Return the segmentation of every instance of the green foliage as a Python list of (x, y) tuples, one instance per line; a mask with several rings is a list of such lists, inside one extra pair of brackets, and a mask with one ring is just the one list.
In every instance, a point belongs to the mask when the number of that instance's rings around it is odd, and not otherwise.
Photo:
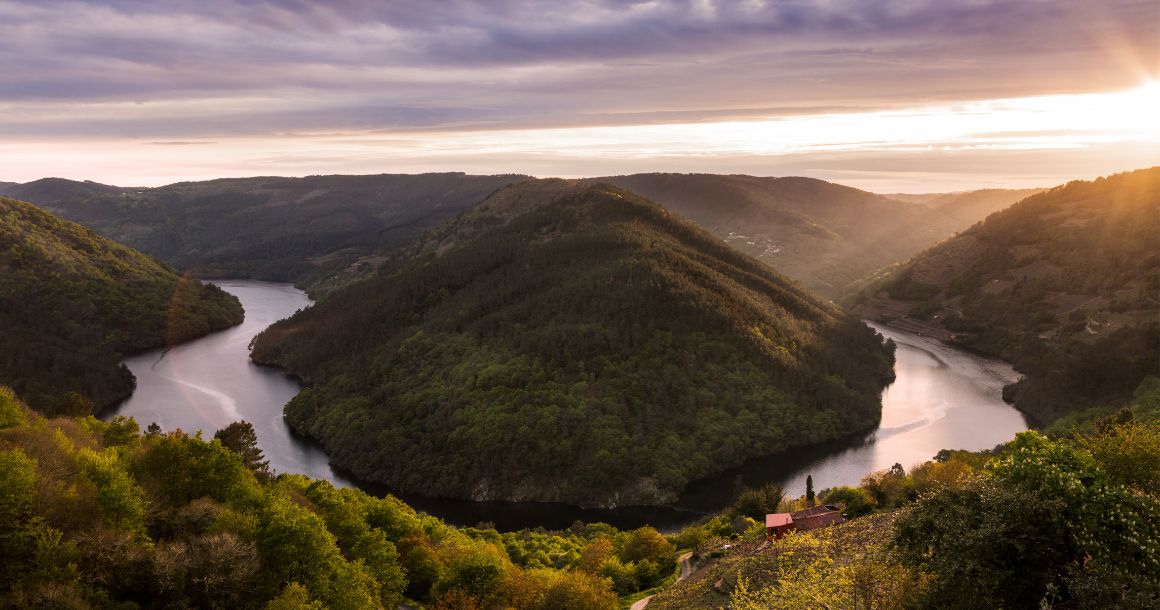
[(1142, 380), (1133, 393), (1130, 401), (1126, 406), (1114, 404), (1094, 407), (1080, 411), (1073, 412), (1055, 421), (1044, 430), (1047, 435), (1053, 437), (1067, 436), (1077, 433), (1090, 433), (1098, 431), (1112, 423), (1124, 423), (1130, 421), (1148, 422), (1160, 419), (1160, 377), (1149, 375)]
[(1142, 423), (1132, 421), (1109, 425), (1098, 433), (1078, 435), (1074, 442), (1078, 446), (1090, 452), (1093, 458), (1114, 482), (1137, 489), (1153, 496), (1160, 497), (1160, 426), (1153, 421)]
[(650, 526), (628, 531), (619, 531), (605, 524), (576, 524), (564, 532), (548, 532), (541, 530), (524, 530), (499, 534), (491, 530), (468, 529), (464, 532), (476, 539), (493, 541), (501, 545), (515, 564), (528, 569), (556, 569), (573, 570), (611, 580), (614, 591), (625, 596), (655, 586), (671, 574), (676, 564), (675, 550), (670, 540)]
[(869, 494), (875, 506), (882, 508), (897, 507), (912, 497), (913, 480), (907, 476), (905, 471), (901, 464), (896, 463), (890, 469), (873, 472), (862, 479), (860, 487)]
[(0, 197), (0, 378), (38, 410), (48, 414), (87, 415), (129, 395), (135, 383), (130, 372), (119, 363), (125, 353), (181, 342), (241, 322), (243, 314), (239, 301), (217, 288), (181, 277), (174, 270), (142, 254), (105, 239), (76, 224), (59, 219), (27, 203)]
[(22, 411), (14, 393), (10, 388), (4, 387), (0, 387), (0, 429), (5, 428), (9, 428), (21, 425), (25, 422), (25, 417)]
[[(1135, 469), (1121, 468), (1143, 455), (1150, 459), (1158, 424), (1152, 423), (1147, 431), (1115, 431), (1105, 440), (1087, 439), (1084, 443), (1101, 448), (1099, 458), (1081, 446), (1048, 439), (1034, 432), (1019, 434), (1006, 455), (994, 459), (982, 474), (954, 486), (946, 486), (922, 497), (899, 522), (895, 540), (902, 562), (930, 576), (925, 604), (931, 607), (1034, 607), (1042, 600), (1069, 595), (1069, 585), (1084, 588), (1083, 596), (1098, 596), (1088, 575), (1100, 571), (1116, 575), (1109, 583), (1126, 583), (1129, 588), (1150, 590), (1160, 578), (1160, 499), (1132, 488)], [(1109, 475), (1107, 468), (1122, 472), (1117, 478)]]
[(320, 601), (310, 599), (310, 594), (308, 589), (297, 583), (290, 583), (277, 598), (270, 600), (265, 607), (265, 610), (326, 610)]
[(674, 559), (675, 550), (669, 541), (662, 536), (656, 529), (646, 526), (627, 533), (620, 546), (619, 557), (624, 562), (637, 562), (650, 561), (656, 564), (671, 565)]
[(602, 583), (573, 572), (554, 573), (554, 580), (544, 596), (541, 607), (545, 610), (609, 610), (617, 607), (616, 595), (601, 585)]
[[(379, 498), (298, 475), (259, 476), (238, 453), (216, 439), (208, 441), (178, 433), (138, 435), (136, 421), (121, 418), (105, 424), (92, 418), (44, 420), (16, 402), (24, 421), (0, 430), (0, 608), (198, 608), (294, 610), (395, 608), (406, 596), (436, 606), (466, 608), (516, 607), (537, 610), (617, 607), (612, 583), (584, 570), (573, 568), (586, 541), (605, 535), (618, 543), (612, 559), (632, 554), (635, 583), (653, 584), (662, 570), (672, 568), (672, 548), (654, 529), (620, 532), (606, 525), (578, 526), (565, 534), (527, 533), (521, 537), (488, 530), (459, 531), (434, 518), (421, 515), (393, 497)], [(543, 548), (571, 549), (542, 563), (530, 549), (533, 544)], [(0, 397), (12, 393), (0, 386)]]
[(848, 518), (854, 518), (868, 514), (873, 510), (875, 505), (873, 496), (863, 488), (840, 486), (825, 491), (822, 496), (823, 503), (837, 505), (842, 507), (842, 513)]
[(254, 477), (238, 455), (226, 448), (219, 441), (206, 442), (201, 439), (174, 432), (153, 438), (148, 446), (133, 456), (130, 468), (146, 490), (174, 506), (186, 505), (198, 498), (210, 498), (219, 502), (245, 505), (260, 502), (261, 490)]
[(260, 362), (280, 365), (313, 384), (287, 405), (287, 419), (295, 429), (321, 441), (334, 461), (361, 477), (426, 494), (457, 497), (539, 499), (591, 504), (667, 501), (689, 481), (758, 455), (829, 439), (872, 427), (879, 420), (879, 390), (890, 373), (891, 355), (871, 330), (812, 297), (758, 262), (731, 251), (719, 241), (623, 190), (546, 181), (525, 183), (503, 191), (432, 234), (390, 273), (350, 286), (259, 335), (252, 355)]
[(269, 461), (264, 459), (264, 454), (257, 443), (257, 437), (252, 425), (245, 421), (238, 421), (231, 424), (215, 433), (214, 438), (221, 442), (225, 447), (238, 454), (242, 459), (244, 464), (261, 480), (268, 480), (273, 474), (269, 467)]
[(746, 488), (740, 492), (728, 510), (730, 517), (745, 516), (758, 521), (764, 522), (765, 514), (777, 512), (779, 506), (785, 498), (784, 490), (778, 485), (774, 483), (768, 483), (758, 488)]

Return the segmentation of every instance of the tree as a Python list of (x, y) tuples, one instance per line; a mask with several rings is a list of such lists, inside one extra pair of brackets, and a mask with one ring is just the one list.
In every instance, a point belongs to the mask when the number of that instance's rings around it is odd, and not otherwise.
[(675, 551), (670, 543), (653, 527), (647, 526), (632, 531), (627, 534), (619, 555), (621, 560), (627, 563), (651, 560), (657, 563), (666, 563), (671, 562)]
[(855, 488), (844, 486), (839, 486), (826, 491), (822, 497), (825, 504), (837, 504), (843, 507), (843, 514), (849, 519), (868, 514), (873, 510), (873, 499), (868, 492), (860, 488)]
[[(28, 559), (34, 547), (32, 533), (28, 526), (33, 514), (37, 485), (36, 460), (30, 458), (20, 449), (9, 451), (0, 451), (0, 562), (7, 566), (15, 566)], [(6, 588), (12, 581), (21, 576), (18, 572), (7, 568), (0, 571), (0, 590)]]
[(901, 465), (896, 463), (888, 470), (882, 470), (874, 472), (864, 477), (860, 486), (873, 496), (875, 504), (882, 508), (897, 506), (907, 497), (912, 482), (908, 480), (905, 471)]
[(808, 506), (814, 506), (816, 503), (813, 485), (812, 475), (807, 475), (806, 486), (806, 501)]
[(589, 574), (596, 574), (600, 568), (609, 558), (613, 556), (613, 546), (611, 540), (605, 536), (601, 536), (584, 548), (576, 565), (580, 570)]
[(543, 604), (543, 608), (557, 610), (611, 610), (617, 607), (617, 598), (615, 594), (607, 589), (599, 580), (587, 574), (580, 572), (562, 572), (557, 575), (555, 582), (547, 592)]
[(262, 481), (268, 481), (272, 476), (268, 460), (264, 460), (264, 454), (258, 445), (257, 437), (252, 425), (245, 421), (238, 421), (231, 424), (215, 433), (214, 438), (218, 440), (225, 446), (240, 455), (248, 468)]
[(278, 597), (271, 600), (267, 603), (265, 610), (324, 610), (322, 603), (316, 600), (311, 600), (309, 591), (301, 585), (295, 582), (290, 582)]
[(747, 516), (757, 521), (763, 522), (766, 514), (775, 512), (784, 498), (784, 491), (780, 486), (773, 483), (768, 483), (757, 489), (748, 488), (742, 491), (734, 501), (730, 509), (731, 516)]

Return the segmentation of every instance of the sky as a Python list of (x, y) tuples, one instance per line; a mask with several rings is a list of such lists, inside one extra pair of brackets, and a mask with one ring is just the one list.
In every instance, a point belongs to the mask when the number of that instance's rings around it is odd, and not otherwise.
[(52, 175), (135, 187), (232, 176), (451, 171), (578, 177), (657, 171), (805, 175), (880, 192), (936, 192), (985, 187), (1044, 186), (1160, 164), (1160, 0), (913, 0), (723, 1), (395, 0), (108, 0), (102, 1), (0, 0), (0, 181), (24, 182)]

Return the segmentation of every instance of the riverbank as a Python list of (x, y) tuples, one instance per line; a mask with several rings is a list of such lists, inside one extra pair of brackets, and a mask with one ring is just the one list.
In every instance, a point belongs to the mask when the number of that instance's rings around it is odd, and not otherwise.
[(783, 485), (790, 494), (803, 494), (805, 477), (812, 475), (817, 489), (839, 485), (855, 485), (868, 473), (901, 462), (904, 466), (931, 459), (940, 449), (985, 449), (1007, 440), (1027, 427), (1021, 415), (1001, 400), (1002, 384), (1017, 374), (1005, 363), (979, 358), (931, 339), (870, 324), (897, 344), (895, 382), (884, 390), (882, 418), (878, 428), (867, 434), (755, 459), (686, 486), (676, 503), (664, 506), (630, 506), (613, 509), (585, 509), (556, 503), (447, 500), (397, 492), (387, 487), (361, 482), (329, 464), (326, 454), (316, 444), (294, 434), (282, 419), (282, 407), (300, 390), (299, 384), (281, 371), (256, 365), (249, 361), (248, 345), (252, 337), (268, 325), (311, 303), (303, 292), (287, 284), (219, 279), (216, 283), (242, 301), (247, 314), (243, 325), (184, 344), (135, 356), (125, 362), (139, 379), (138, 389), (128, 401), (102, 416), (133, 415), (143, 427), (155, 421), (164, 429), (204, 430), (207, 435), (240, 418), (254, 424), (260, 446), (277, 472), (297, 472), (381, 495), (391, 493), (418, 509), (459, 525), (491, 524), (501, 531), (540, 527), (563, 530), (576, 521), (609, 523), (625, 530), (649, 524), (670, 533), (720, 509), (732, 499), (738, 485), (759, 486), (770, 481)]

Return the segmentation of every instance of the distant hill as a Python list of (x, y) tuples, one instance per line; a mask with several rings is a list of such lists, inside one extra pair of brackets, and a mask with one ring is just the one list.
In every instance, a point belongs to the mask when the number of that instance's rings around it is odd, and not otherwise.
[(241, 277), (312, 285), (328, 277), (334, 286), (342, 283), (345, 270), (356, 276), (382, 262), (380, 255), (408, 242), (522, 176), (470, 176), (458, 173), (410, 175), (314, 176), (303, 178), (262, 177), (179, 183), (157, 188), (127, 188), (53, 178), (7, 187), (8, 194), (40, 205), (59, 215), (91, 227), (103, 235), (144, 251), (198, 277)]
[(1086, 182), (1073, 182), (1025, 199), (967, 231), (886, 272), (853, 300), (855, 314), (936, 335), (970, 349), (1009, 360), (1028, 377), (1008, 390), (1016, 405), (1043, 424), (1077, 408), (1124, 402), (1146, 374), (1156, 374), (1160, 364), (1160, 168), (1151, 168)]
[[(959, 224), (966, 227), (984, 218), (990, 214), (1003, 209), (1018, 201), (1035, 194), (1042, 192), (1047, 189), (983, 189), (972, 191), (921, 196), (923, 200), (917, 202), (937, 211), (937, 214), (951, 224)], [(898, 194), (889, 196), (899, 198)]]
[(508, 187), (429, 234), (389, 272), (339, 290), (312, 307), (269, 328), (257, 338), (252, 355), (257, 362), (282, 366), (310, 385), (287, 406), (286, 417), (295, 429), (322, 442), (335, 463), (362, 477), (423, 494), (479, 499), (542, 500), (606, 506), (670, 501), (687, 482), (757, 456), (871, 429), (880, 420), (880, 390), (891, 375), (891, 352), (870, 329), (709, 234), (635, 194), (610, 186), (542, 179)]
[(44, 207), (51, 203), (58, 203), (76, 200), (84, 200), (102, 195), (109, 196), (117, 196), (133, 190), (89, 181), (77, 181), (60, 178), (45, 178), (31, 182), (22, 184), (10, 184), (3, 188), (2, 194), (20, 200), (33, 202)]
[(690, 174), (640, 174), (592, 179), (591, 182), (608, 182), (649, 198), (695, 222), (733, 246), (765, 262), (807, 288), (832, 299), (844, 293), (850, 284), (883, 267), (903, 260), (1023, 197), (1023, 192), (994, 190), (952, 195), (955, 200), (936, 207), (921, 201), (911, 203), (820, 180), (800, 177), (768, 178), (740, 175)]
[(145, 255), (101, 237), (85, 227), (58, 218), (30, 204), (0, 196), (0, 383), (12, 386), (36, 408), (47, 413), (88, 414), (127, 396), (133, 389), (133, 376), (119, 364), (123, 354), (186, 340), (242, 322), (243, 312), (239, 301), (219, 289), (180, 277), (174, 270)]

